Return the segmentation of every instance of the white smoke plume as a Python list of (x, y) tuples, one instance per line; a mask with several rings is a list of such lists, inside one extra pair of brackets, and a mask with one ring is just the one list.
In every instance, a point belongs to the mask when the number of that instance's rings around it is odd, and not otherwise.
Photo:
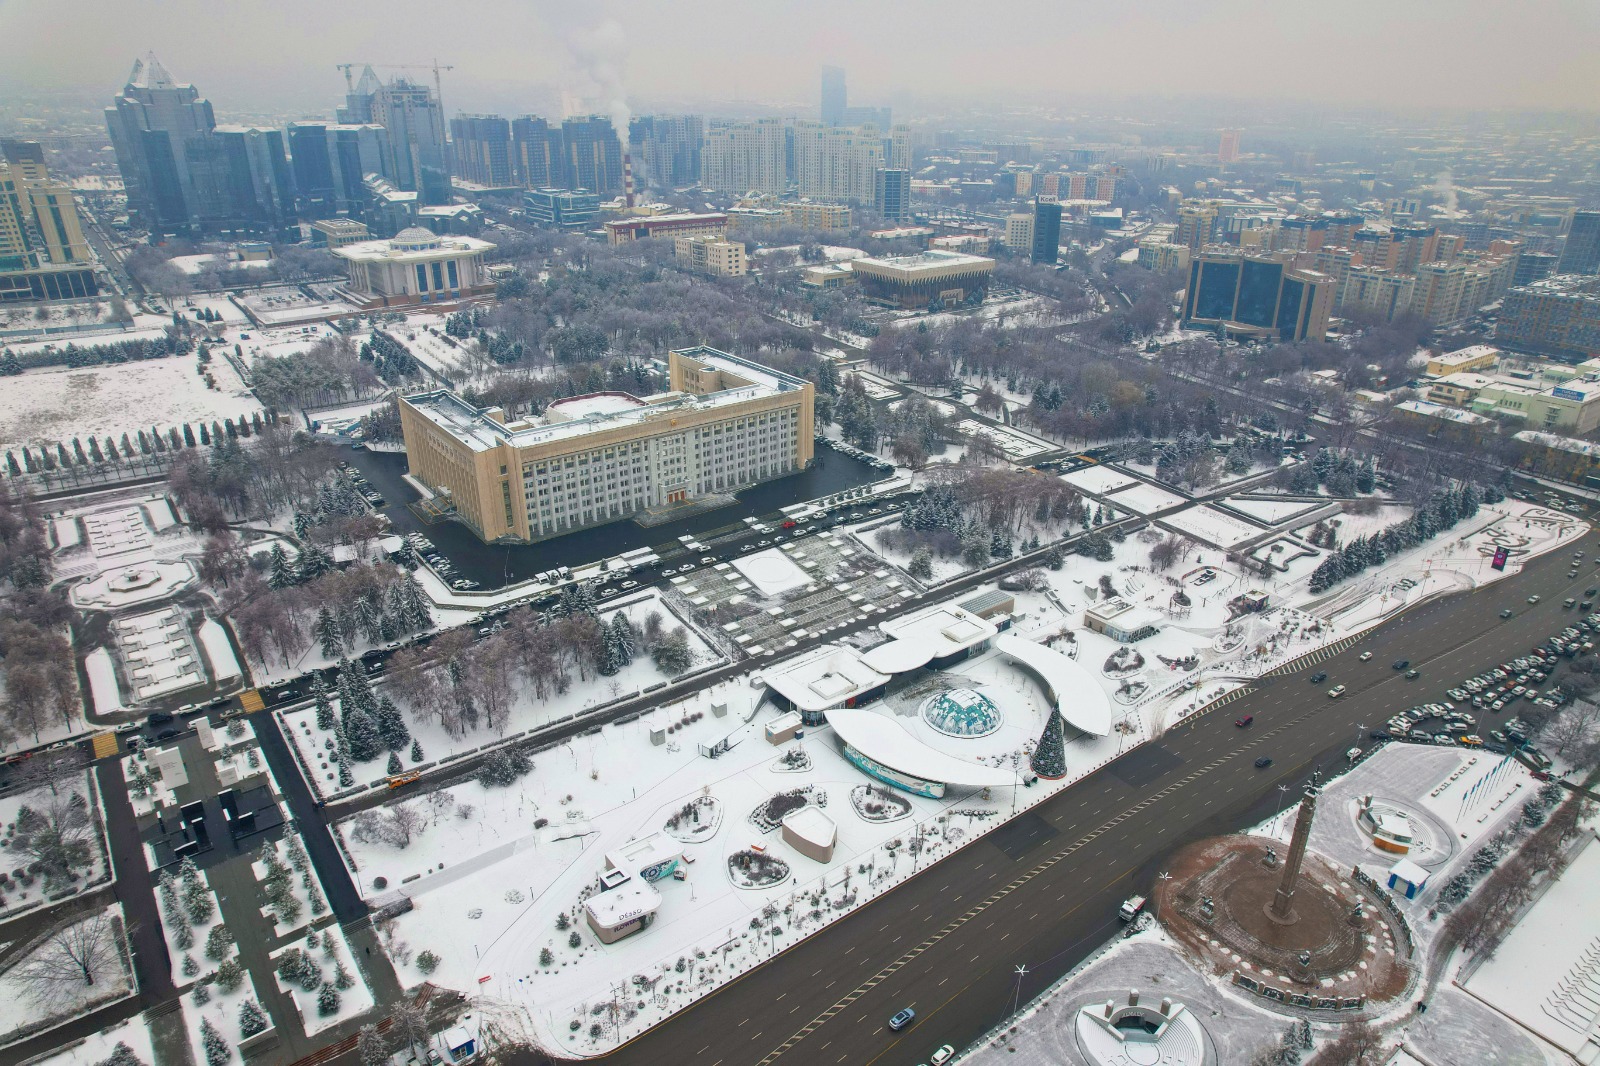
[(592, 29), (574, 34), (570, 42), (570, 50), (577, 65), (595, 84), (618, 137), (625, 150), (628, 144), (631, 110), (626, 101), (625, 76), (628, 42), (623, 26), (614, 19), (607, 19)]
[(1447, 168), (1436, 175), (1433, 190), (1444, 199), (1445, 206), (1452, 216), (1456, 213), (1458, 206), (1458, 195), (1453, 184), (1453, 172)]

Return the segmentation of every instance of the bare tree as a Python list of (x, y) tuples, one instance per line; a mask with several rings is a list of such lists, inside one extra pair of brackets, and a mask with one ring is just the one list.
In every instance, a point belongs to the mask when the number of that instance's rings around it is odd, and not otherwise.
[(47, 1008), (77, 998), (83, 988), (93, 986), (117, 964), (114, 927), (111, 912), (103, 911), (84, 919), (72, 920), (51, 932), (29, 960), (16, 970), (26, 993), (38, 1007)]
[[(1592, 746), (1596, 726), (1600, 724), (1600, 706), (1586, 701), (1578, 701), (1556, 713), (1542, 732), (1541, 738), (1557, 756), (1564, 759), (1571, 753), (1584, 752)], [(1586, 758), (1579, 759), (1585, 763)]]
[(427, 825), (427, 818), (419, 809), (409, 804), (396, 804), (391, 810), (388, 819), (388, 833), (394, 846), (401, 849), (408, 847), (415, 835)]

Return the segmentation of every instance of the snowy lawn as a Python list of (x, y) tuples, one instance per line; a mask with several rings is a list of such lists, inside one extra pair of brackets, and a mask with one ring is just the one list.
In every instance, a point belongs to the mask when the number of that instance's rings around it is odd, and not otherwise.
[(112, 1056), (118, 1044), (125, 1045), (145, 1066), (154, 1066), (151, 1037), (148, 1024), (141, 1015), (94, 1033), (43, 1059), (35, 1059), (35, 1066), (99, 1066)]
[(257, 879), (263, 883), (263, 891), (267, 901), (261, 912), (273, 922), (275, 935), (282, 938), (322, 918), (329, 910), (303, 846), (297, 836), (289, 835), (277, 841), (265, 844), (250, 868)]
[[(86, 771), (28, 790), (0, 796), (0, 893), (0, 912), (7, 920), (47, 902), (55, 904), (88, 891), (110, 879), (103, 826), (103, 815), (96, 780)], [(28, 872), (36, 862), (45, 868), (38, 872)]]
[(252, 1005), (270, 1028), (272, 1023), (260, 1001), (254, 982), (248, 973), (243, 973), (240, 982), (231, 992), (215, 981), (210, 981), (180, 996), (184, 1030), (188, 1036), (191, 1064), (202, 1064), (208, 1061), (206, 1053), (207, 1027), (225, 1042), (230, 1052), (234, 1052), (238, 1043), (248, 1035), (247, 1029), (255, 1027), (251, 1024), (242, 1024), (247, 1003)]
[(1120, 471), (1104, 465), (1097, 465), (1086, 467), (1061, 475), (1059, 479), (1086, 494), (1100, 496), (1141, 484), (1137, 479)]
[(163, 934), (166, 941), (172, 979), (175, 986), (184, 988), (212, 972), (227, 959), (237, 957), (237, 950), (231, 934), (224, 925), (220, 909), (205, 872), (186, 868), (180, 864), (158, 874), (158, 900)]
[(1249, 518), (1271, 526), (1275, 526), (1292, 521), (1295, 517), (1322, 506), (1323, 502), (1299, 500), (1280, 500), (1239, 497), (1229, 497), (1220, 501), (1229, 508), (1243, 514)]
[[(113, 904), (42, 938), (0, 976), (0, 1046), (48, 1030), (71, 1019), (129, 997), (136, 992), (124, 938), (121, 905)], [(76, 975), (84, 958), (94, 974), (94, 983), (87, 984)], [(29, 974), (53, 975), (45, 980), (30, 979)]]
[(0, 390), (0, 451), (30, 442), (70, 441), (73, 437), (115, 437), (154, 425), (161, 428), (253, 414), (262, 409), (225, 359), (213, 358), (207, 367), (218, 387), (210, 390), (196, 371), (193, 358), (175, 357), (73, 369), (46, 368), (7, 378), (5, 388)]
[(1199, 541), (1223, 549), (1229, 549), (1264, 533), (1263, 528), (1207, 505), (1201, 505), (1183, 510), (1159, 520), (1161, 525)]
[(1178, 506), (1185, 502), (1185, 498), (1157, 486), (1141, 483), (1113, 493), (1106, 497), (1106, 502), (1113, 505), (1119, 509), (1141, 515), (1147, 515), (1153, 512)]
[[(280, 989), (294, 1001), (299, 1011), (306, 1034), (312, 1036), (370, 1009), (374, 1001), (342, 929), (334, 922), (320, 929), (311, 930), (299, 940), (274, 951), (271, 956), (278, 968), (275, 975)], [(296, 966), (289, 959), (298, 959)]]

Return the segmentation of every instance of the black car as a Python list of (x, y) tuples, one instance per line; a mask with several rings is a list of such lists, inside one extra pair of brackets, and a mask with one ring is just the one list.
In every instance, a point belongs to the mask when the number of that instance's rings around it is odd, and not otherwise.
[(1264, 756), (1256, 759), (1253, 765), (1257, 768), (1265, 768), (1271, 766), (1274, 761), (1269, 757)]
[(157, 712), (149, 715), (147, 721), (150, 726), (157, 726), (172, 723), (175, 719), (172, 714), (165, 712)]
[(170, 728), (160, 731), (157, 735), (157, 739), (162, 740), (169, 740), (178, 737), (180, 733), (179, 729)]
[(1395, 660), (1391, 667), (1396, 670), (1404, 670), (1410, 667), (1410, 661), (1406, 659)]
[(1324, 672), (1319, 671), (1309, 678), (1309, 682), (1313, 684), (1319, 684), (1327, 680), (1328, 675)]
[(1392, 738), (1389, 732), (1381, 730), (1369, 731), (1369, 739), (1374, 741), (1381, 740), (1386, 740)]

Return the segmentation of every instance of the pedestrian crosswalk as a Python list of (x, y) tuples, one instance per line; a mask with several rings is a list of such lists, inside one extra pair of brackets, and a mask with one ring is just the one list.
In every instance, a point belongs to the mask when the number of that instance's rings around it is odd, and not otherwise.
[(1268, 672), (1268, 676), (1280, 676), (1293, 673), (1326, 660), (1342, 652), (1360, 640), (1362, 636), (1358, 634), (1333, 642), (1288, 662)]

